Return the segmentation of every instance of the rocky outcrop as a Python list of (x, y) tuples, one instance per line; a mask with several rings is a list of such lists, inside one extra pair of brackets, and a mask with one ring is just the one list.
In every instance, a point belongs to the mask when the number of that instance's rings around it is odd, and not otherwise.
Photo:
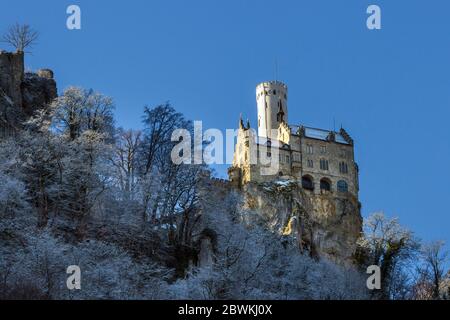
[(22, 83), (22, 107), (24, 111), (27, 116), (31, 116), (37, 109), (45, 108), (53, 99), (57, 97), (57, 89), (55, 80), (53, 78), (53, 72), (48, 69), (42, 69), (35, 73), (26, 73), (24, 79)]
[(282, 236), (285, 242), (295, 242), (301, 252), (306, 252), (315, 257), (324, 257), (337, 263), (349, 265), (354, 264), (353, 257), (356, 250), (356, 243), (361, 234), (362, 228), (362, 218), (360, 212), (360, 205), (357, 199), (350, 195), (339, 196), (327, 191), (317, 195), (303, 189), (294, 181), (278, 181), (262, 184), (249, 184), (243, 187), (244, 204), (245, 210), (250, 210), (257, 213), (272, 231)]
[(55, 80), (53, 78), (53, 72), (48, 69), (43, 69), (36, 72), (24, 72), (24, 53), (20, 52), (12, 53), (0, 51), (0, 136), (7, 135), (20, 129), (21, 123), (33, 114), (37, 110), (47, 107), (57, 95), (57, 89)]
[[(201, 209), (201, 223), (197, 224), (195, 234), (203, 234), (202, 230), (214, 230), (218, 228), (207, 215), (228, 214), (238, 221), (251, 228), (257, 224), (277, 235), (283, 244), (290, 247), (295, 246), (301, 252), (318, 259), (325, 258), (341, 265), (349, 266), (357, 264), (354, 257), (362, 230), (362, 219), (359, 200), (350, 193), (335, 193), (323, 190), (319, 194), (303, 189), (296, 180), (282, 180), (263, 183), (249, 183), (239, 188), (234, 187), (232, 183), (206, 177), (200, 189)], [(201, 256), (202, 265), (210, 264), (214, 253), (211, 247), (211, 241), (201, 238), (197, 239), (197, 249)]]

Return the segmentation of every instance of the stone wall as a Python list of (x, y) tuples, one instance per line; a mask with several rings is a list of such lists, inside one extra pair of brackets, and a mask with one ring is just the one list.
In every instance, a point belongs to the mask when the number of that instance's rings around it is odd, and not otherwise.
[(24, 56), (23, 52), (12, 53), (1, 51), (0, 54), (0, 93), (2, 93), (9, 97), (15, 106), (22, 106), (22, 98), (21, 85), (23, 81), (24, 77)]
[[(320, 180), (325, 177), (331, 181), (331, 192), (337, 192), (337, 182), (341, 180), (347, 181), (349, 192), (357, 197), (359, 191), (358, 180), (358, 173), (357, 166), (354, 160), (354, 156), (353, 145), (348, 145), (302, 137), (302, 175), (309, 175), (314, 178), (315, 191), (316, 195), (320, 193)], [(339, 162), (347, 163), (348, 173), (340, 173)], [(320, 159), (328, 160), (328, 170), (322, 170), (320, 167)], [(312, 161), (313, 166), (312, 168), (308, 166), (308, 160)], [(312, 147), (312, 154), (308, 150), (308, 145)]]
[(1, 51), (0, 54), (0, 137), (10, 136), (15, 134), (20, 129), (23, 122), (37, 110), (47, 107), (57, 96), (57, 88), (55, 80), (53, 78), (53, 72), (48, 69), (42, 69), (36, 72), (24, 72), (24, 56), (23, 52), (12, 53)]

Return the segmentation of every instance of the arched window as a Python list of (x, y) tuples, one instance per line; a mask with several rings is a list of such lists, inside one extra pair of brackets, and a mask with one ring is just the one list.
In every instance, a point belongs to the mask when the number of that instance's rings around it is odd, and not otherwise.
[(307, 175), (302, 177), (302, 187), (307, 190), (314, 190), (314, 187), (313, 178), (310, 176)]
[(337, 184), (337, 188), (339, 192), (348, 192), (348, 185), (346, 181), (342, 180), (339, 180)]
[(324, 178), (320, 180), (320, 189), (323, 190), (327, 191), (331, 191), (331, 183), (329, 179)]

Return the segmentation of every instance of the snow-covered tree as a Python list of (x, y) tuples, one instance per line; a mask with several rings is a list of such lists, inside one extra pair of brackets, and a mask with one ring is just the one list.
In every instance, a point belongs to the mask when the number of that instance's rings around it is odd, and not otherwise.
[(52, 123), (52, 127), (56, 130), (64, 134), (72, 141), (81, 136), (84, 131), (92, 131), (104, 135), (104, 139), (112, 139), (114, 131), (114, 122), (113, 115), (114, 105), (112, 99), (92, 90), (88, 90), (77, 87), (70, 87), (65, 90), (63, 95), (57, 98), (54, 102), (52, 107), (53, 111)]
[(422, 246), (420, 252), (421, 264), (418, 268), (418, 279), (415, 288), (421, 291), (416, 293), (422, 297), (420, 298), (432, 299), (437, 300), (442, 298), (446, 292), (442, 292), (445, 285), (445, 267), (448, 261), (448, 251), (445, 250), (445, 245), (443, 241), (434, 241), (423, 245)]
[(358, 242), (360, 249), (362, 264), (366, 266), (371, 265), (376, 265), (380, 267), (381, 271), (381, 298), (385, 299), (389, 299), (396, 295), (395, 288), (404, 287), (404, 285), (400, 286), (398, 281), (405, 276), (403, 268), (407, 264), (411, 263), (411, 259), (416, 256), (419, 245), (418, 240), (414, 237), (412, 232), (406, 229), (400, 225), (397, 218), (388, 219), (383, 213), (375, 213), (365, 220), (364, 227), (364, 233)]

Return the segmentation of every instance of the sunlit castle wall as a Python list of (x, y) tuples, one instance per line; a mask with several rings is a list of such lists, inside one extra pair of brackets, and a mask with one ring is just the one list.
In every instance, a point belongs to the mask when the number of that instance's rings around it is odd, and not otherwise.
[[(270, 81), (261, 83), (256, 88), (256, 96), (258, 115), (258, 134), (260, 137), (267, 138), (276, 139), (276, 137), (272, 137), (271, 134), (270, 129), (278, 129), (279, 125), (282, 121), (288, 123), (288, 110), (287, 105), (288, 89), (286, 85), (279, 81)], [(281, 110), (283, 117), (277, 117)]]

